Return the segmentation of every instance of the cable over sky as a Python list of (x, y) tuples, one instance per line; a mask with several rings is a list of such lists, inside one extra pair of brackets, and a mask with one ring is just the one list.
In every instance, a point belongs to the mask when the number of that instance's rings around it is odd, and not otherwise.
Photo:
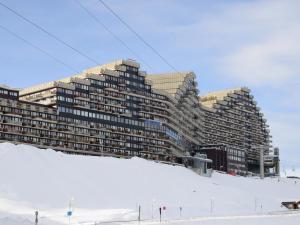
[(102, 64), (95, 59), (94, 59), (76, 48), (60, 38), (35, 22), (31, 20), (15, 10), (8, 6), (2, 2), (0, 2), (0, 7), (1, 5), (4, 9), (5, 8), (18, 17), (24, 21), (30, 24), (36, 28), (49, 36), (58, 42), (62, 44), (75, 52), (88, 60), (93, 63), (97, 65)]
[(39, 51), (45, 55), (52, 59), (58, 63), (69, 69), (71, 71), (76, 73), (80, 73), (79, 71), (75, 69), (71, 66), (66, 63), (62, 60), (53, 55), (45, 50), (29, 41), (23, 37), (14, 32), (6, 27), (5, 27), (1, 25), (0, 24), (0, 28), (8, 33), (12, 36), (22, 41), (33, 48)]
[(98, 0), (99, 4), (100, 3), (116, 17), (126, 28), (130, 31), (145, 45), (156, 55), (167, 65), (173, 70), (176, 72), (178, 72), (178, 70), (157, 50), (149, 43), (130, 25), (115, 12), (109, 5), (102, 0)]
[(85, 6), (78, 0), (74, 0), (74, 1), (82, 10), (86, 12), (88, 16), (92, 18), (95, 22), (105, 29), (110, 35), (122, 45), (134, 56), (142, 63), (151, 69), (152, 68), (149, 63), (144, 60), (141, 56), (141, 55), (136, 52), (124, 41), (107, 26), (94, 14)]

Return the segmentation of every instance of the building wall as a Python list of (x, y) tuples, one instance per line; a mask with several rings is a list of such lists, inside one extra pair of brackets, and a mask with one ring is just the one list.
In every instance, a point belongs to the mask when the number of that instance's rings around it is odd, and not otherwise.
[(71, 153), (98, 155), (111, 155), (123, 157), (137, 156), (157, 160), (176, 162), (199, 143), (200, 138), (194, 133), (198, 130), (195, 125), (199, 116), (195, 116), (195, 109), (187, 107), (178, 107), (182, 104), (190, 105), (195, 103), (200, 104), (197, 100), (196, 83), (193, 83), (195, 77), (184, 78), (181, 89), (182, 93), (177, 99), (165, 93), (152, 88), (151, 82), (145, 79), (145, 73), (139, 70), (139, 64), (128, 61), (120, 61), (110, 65), (88, 70), (82, 74), (61, 80), (40, 85), (23, 90), (19, 93), (15, 91), (16, 95), (12, 100), (9, 95), (2, 96), (0, 117), (1, 121), (1, 140), (6, 140), (18, 143), (26, 143), (45, 148), (51, 148)]

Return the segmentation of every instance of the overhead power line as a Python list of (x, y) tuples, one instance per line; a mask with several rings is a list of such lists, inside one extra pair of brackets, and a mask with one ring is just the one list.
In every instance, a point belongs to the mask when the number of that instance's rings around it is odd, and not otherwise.
[(100, 25), (111, 35), (120, 43), (133, 55), (137, 58), (144, 64), (148, 67), (151, 68), (151, 66), (144, 60), (143, 60), (141, 56), (134, 51), (120, 38), (107, 26), (97, 17), (86, 7), (78, 0), (73, 0), (93, 19), (94, 21)]
[(29, 41), (22, 37), (16, 33), (1, 25), (0, 24), (0, 28), (16, 38), (22, 41), (33, 48), (41, 52), (49, 57), (58, 63), (64, 66), (73, 72), (78, 73), (79, 73), (78, 71), (61, 60), (49, 53), (43, 49), (35, 45)]
[(100, 3), (108, 10), (124, 25), (143, 43), (149, 48), (151, 49), (153, 53), (154, 53), (164, 62), (173, 70), (177, 72), (178, 72), (176, 68), (152, 46), (137, 32), (125, 21), (106, 3), (102, 0), (98, 0), (99, 4)]
[(20, 18), (38, 29), (62, 44), (67, 47), (71, 49), (83, 57), (96, 64), (96, 65), (101, 64), (96, 61), (96, 60), (92, 58), (87, 55), (69, 44), (55, 35), (51, 33), (41, 26), (29, 19), (24, 16), (8, 6), (1, 2), (0, 1), (0, 5), (8, 10)]

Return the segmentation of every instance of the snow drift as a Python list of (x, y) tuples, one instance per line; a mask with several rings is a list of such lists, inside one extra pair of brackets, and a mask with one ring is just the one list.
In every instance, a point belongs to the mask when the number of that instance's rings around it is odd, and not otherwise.
[[(13, 221), (34, 221), (34, 213), (37, 209), (40, 213), (40, 224), (68, 224), (68, 219), (66, 215), (70, 199), (74, 198), (72, 205), (74, 212), (70, 223), (79, 224), (86, 224), (97, 221), (115, 221), (137, 219), (137, 205), (141, 205), (142, 219), (158, 219), (158, 209), (161, 205), (167, 209), (163, 213), (163, 218), (187, 218), (201, 216), (245, 215), (249, 214), (283, 210), (280, 206), (281, 201), (300, 200), (300, 181), (288, 179), (268, 178), (262, 180), (255, 178), (235, 177), (224, 174), (214, 173), (212, 178), (202, 177), (183, 167), (166, 165), (138, 158), (126, 159), (121, 159), (106, 157), (100, 157), (68, 155), (48, 149), (42, 150), (26, 145), (17, 146), (4, 142), (0, 147), (0, 225), (21, 224)], [(182, 208), (180, 216), (180, 207)]]

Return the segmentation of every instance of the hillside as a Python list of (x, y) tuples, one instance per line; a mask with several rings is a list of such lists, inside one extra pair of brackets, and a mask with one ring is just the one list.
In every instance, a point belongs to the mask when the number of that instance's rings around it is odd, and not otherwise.
[[(67, 212), (70, 199), (73, 199), (74, 214), (71, 220), (71, 224), (90, 224), (96, 221), (105, 221), (128, 220), (137, 218), (137, 206), (141, 204), (142, 219), (158, 219), (158, 206), (165, 206), (166, 210), (163, 214), (163, 220), (188, 219), (192, 217), (225, 216), (235, 216), (240, 215), (244, 216), (256, 214), (262, 215), (275, 211), (287, 211), (279, 206), (282, 201), (295, 200), (300, 200), (300, 181), (296, 182), (292, 180), (283, 178), (269, 178), (262, 180), (255, 178), (235, 177), (218, 173), (214, 173), (212, 178), (202, 177), (183, 167), (166, 165), (138, 158), (124, 159), (68, 155), (50, 150), (39, 150), (33, 147), (24, 145), (15, 146), (4, 142), (0, 147), (0, 225), (21, 225), (33, 224), (35, 209), (40, 212), (40, 224), (49, 224), (53, 225), (68, 224)], [(293, 221), (300, 222), (300, 216), (294, 216)], [(191, 224), (182, 221), (178, 224)], [(180, 217), (180, 207), (182, 207), (182, 212)]]

